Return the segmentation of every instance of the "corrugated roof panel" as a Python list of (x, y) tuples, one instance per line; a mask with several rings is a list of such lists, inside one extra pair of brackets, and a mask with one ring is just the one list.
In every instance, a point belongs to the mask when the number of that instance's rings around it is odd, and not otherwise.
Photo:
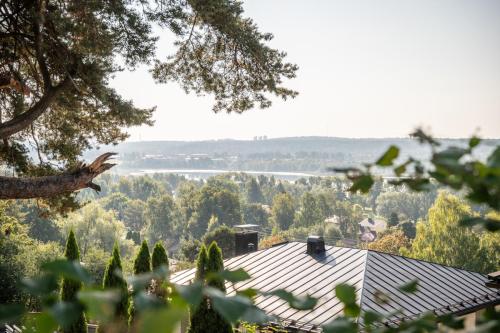
[[(369, 251), (367, 257), (364, 292), (361, 302), (363, 310), (374, 309), (382, 310), (386, 313), (392, 312), (395, 306), (400, 309), (405, 316), (412, 316), (442, 308), (451, 307), (446, 312), (454, 312), (471, 307), (470, 301), (476, 297), (494, 294), (500, 303), (500, 297), (496, 291), (485, 286), (486, 277), (481, 274), (409, 258), (373, 251)], [(404, 293), (398, 290), (398, 287), (416, 279), (418, 280), (418, 291), (414, 293)], [(394, 304), (378, 304), (375, 296), (377, 291), (388, 295)], [(461, 303), (464, 305), (456, 305)]]
[[(311, 311), (299, 311), (289, 307), (286, 302), (275, 296), (257, 296), (254, 301), (257, 306), (287, 323), (293, 322), (295, 327), (305, 327), (309, 329), (314, 325), (319, 326), (342, 314), (343, 306), (334, 295), (334, 286), (340, 283), (347, 283), (355, 286), (362, 311), (374, 311), (385, 314), (393, 313), (392, 320), (397, 321), (433, 310), (439, 315), (452, 312), (463, 312), (489, 302), (500, 302), (500, 295), (496, 290), (488, 288), (483, 284), (488, 280), (485, 275), (417, 260), (378, 252), (348, 248), (327, 246), (324, 255), (310, 255), (306, 253), (307, 243), (292, 242), (225, 260), (226, 269), (243, 268), (251, 275), (252, 279), (233, 285), (226, 283), (228, 294), (234, 294), (237, 289), (255, 288), (265, 291), (284, 289), (298, 295), (309, 294), (319, 299), (317, 307)], [(175, 273), (170, 280), (174, 283), (187, 284), (194, 278), (195, 269)], [(404, 293), (397, 287), (415, 279), (419, 279), (419, 291), (413, 294)], [(380, 291), (388, 296), (389, 303), (379, 302)], [(486, 295), (491, 295), (489, 299), (478, 299)], [(402, 313), (394, 313), (399, 309)]]

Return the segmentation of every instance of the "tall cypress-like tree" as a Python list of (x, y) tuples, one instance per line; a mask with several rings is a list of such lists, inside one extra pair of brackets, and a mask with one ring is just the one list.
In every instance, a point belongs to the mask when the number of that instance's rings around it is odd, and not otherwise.
[(144, 240), (141, 245), (141, 247), (134, 261), (134, 274), (140, 274), (144, 273), (151, 272), (151, 260), (149, 248), (146, 240)]
[[(161, 243), (157, 242), (153, 250), (152, 257), (152, 268), (153, 270), (157, 269), (163, 265), (168, 268), (169, 264), (168, 256), (165, 249)], [(166, 302), (168, 297), (169, 291), (167, 287), (165, 287), (163, 283), (165, 281), (162, 279), (155, 279), (153, 282), (153, 293), (162, 300)]]
[[(151, 259), (148, 245), (146, 240), (144, 240), (141, 245), (141, 247), (134, 261), (134, 273), (135, 275), (151, 272)], [(132, 300), (129, 307), (129, 325), (131, 325), (134, 319), (135, 313), (135, 308)]]
[(128, 321), (128, 316), (129, 298), (127, 284), (125, 280), (117, 273), (122, 271), (121, 259), (120, 256), (119, 247), (117, 243), (115, 243), (112, 255), (106, 268), (103, 281), (103, 288), (118, 289), (121, 294), (121, 299), (116, 308), (115, 316), (120, 320), (124, 320)]
[[(190, 317), (190, 325), (188, 333), (202, 333), (211, 332), (207, 329), (208, 308), (208, 301), (205, 297), (203, 299), (196, 309), (192, 309)], [(208, 254), (205, 245), (202, 245), (199, 252), (197, 260), (197, 268), (195, 276), (195, 280), (204, 283), (205, 281), (207, 267), (208, 261)]]
[(153, 270), (158, 268), (163, 265), (167, 266), (168, 268), (169, 263), (168, 256), (165, 249), (161, 243), (157, 242), (153, 250), (152, 257), (152, 268)]
[[(64, 278), (62, 282), (61, 296), (61, 300), (67, 302), (74, 302), (76, 299), (78, 291), (81, 289), (82, 285), (81, 281), (72, 280), (74, 279)], [(65, 252), (65, 256), (67, 260), (72, 261), (79, 261), (80, 259), (79, 249), (76, 240), (73, 230), (71, 230), (68, 236)], [(64, 333), (87, 333), (87, 324), (85, 316), (83, 311), (78, 314), (78, 319), (69, 326), (62, 329)]]
[[(233, 331), (231, 324), (226, 321), (220, 314), (211, 307), (208, 309), (206, 321), (207, 328), (206, 332), (232, 333)], [(221, 249), (218, 246), (216, 242), (212, 242), (208, 250), (208, 260), (206, 268), (206, 273), (216, 273), (221, 272), (224, 268), (223, 258)], [(218, 278), (213, 278), (208, 281), (208, 285), (218, 289), (225, 293), (226, 291), (224, 279)]]

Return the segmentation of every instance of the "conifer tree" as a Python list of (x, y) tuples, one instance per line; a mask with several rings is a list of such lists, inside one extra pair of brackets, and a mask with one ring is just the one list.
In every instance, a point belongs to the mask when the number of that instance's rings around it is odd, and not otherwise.
[(148, 245), (146, 240), (144, 240), (141, 245), (141, 247), (134, 261), (134, 274), (140, 274), (144, 273), (151, 272), (151, 261), (149, 249)]
[[(190, 319), (190, 325), (188, 333), (203, 333), (210, 332), (207, 330), (208, 306), (208, 301), (205, 297), (200, 303), (196, 309), (192, 309)], [(197, 268), (195, 276), (195, 281), (205, 282), (206, 272), (208, 261), (208, 254), (205, 245), (202, 245), (199, 252), (197, 260)]]
[[(165, 249), (162, 244), (159, 242), (155, 244), (152, 255), (152, 268), (153, 270), (157, 269), (163, 265), (168, 268), (169, 263), (168, 256)], [(169, 291), (163, 284), (164, 280), (160, 279), (155, 279), (153, 285), (153, 293), (158, 297), (166, 302), (168, 297)]]
[[(211, 307), (210, 307), (207, 312), (206, 324), (207, 326), (206, 332), (233, 333), (232, 325), (226, 321), (220, 314)], [(222, 253), (216, 242), (212, 242), (208, 250), (208, 260), (206, 268), (206, 273), (216, 273), (221, 272), (224, 268)], [(212, 278), (208, 281), (208, 285), (218, 289), (225, 293), (226, 291), (224, 279), (218, 278)]]
[[(141, 247), (134, 261), (134, 274), (137, 275), (145, 273), (151, 272), (151, 259), (148, 245), (146, 240), (144, 240), (141, 245)], [(132, 300), (129, 306), (129, 326), (131, 325), (134, 319), (135, 313), (135, 308)]]
[[(82, 288), (82, 282), (67, 278), (64, 278), (62, 282), (61, 296), (61, 300), (67, 302), (74, 302), (76, 299), (78, 291)], [(68, 236), (65, 252), (65, 256), (68, 261), (75, 261), (79, 262), (80, 258), (79, 250), (73, 230), (71, 230)], [(68, 333), (87, 333), (87, 324), (85, 316), (83, 311), (78, 314), (78, 319), (68, 326), (63, 328), (61, 332)]]
[(118, 289), (121, 294), (121, 301), (117, 304), (115, 316), (119, 319), (128, 321), (128, 316), (129, 298), (127, 284), (123, 278), (117, 274), (117, 271), (122, 271), (122, 268), (120, 255), (119, 248), (117, 243), (115, 243), (112, 255), (106, 268), (103, 281), (103, 288)]
[(158, 268), (162, 265), (164, 265), (168, 267), (169, 263), (168, 256), (165, 249), (162, 244), (159, 242), (155, 244), (152, 255), (152, 268), (153, 270)]
[[(223, 260), (222, 256), (222, 252), (215, 241), (210, 244), (208, 251), (208, 260), (206, 269), (207, 273), (216, 273), (221, 272), (224, 268)], [(208, 283), (208, 285), (216, 288), (224, 292), (227, 291), (224, 284), (224, 280), (219, 278), (212, 278)]]

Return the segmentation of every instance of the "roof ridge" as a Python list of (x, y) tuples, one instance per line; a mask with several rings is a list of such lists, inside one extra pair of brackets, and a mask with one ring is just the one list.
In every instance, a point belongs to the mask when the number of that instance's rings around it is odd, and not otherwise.
[(367, 270), (368, 258), (368, 257), (370, 253), (368, 250), (366, 250), (364, 264), (364, 268), (362, 276), (361, 293), (360, 299), (359, 302), (360, 310), (360, 314), (357, 318), (356, 321), (359, 325), (360, 322), (361, 316), (361, 311), (363, 311), (363, 303), (365, 291), (365, 284), (366, 278), (365, 280)]
[(423, 262), (444, 267), (446, 267), (459, 270), (476, 274), (480, 274), (480, 275), (485, 277), (488, 275), (486, 274), (459, 267), (443, 264), (434, 262), (427, 260), (414, 258), (402, 255), (399, 255), (391, 253), (383, 252), (378, 250), (366, 249), (369, 252), (380, 253), (378, 254), (385, 255), (394, 257), (398, 257), (416, 261)]

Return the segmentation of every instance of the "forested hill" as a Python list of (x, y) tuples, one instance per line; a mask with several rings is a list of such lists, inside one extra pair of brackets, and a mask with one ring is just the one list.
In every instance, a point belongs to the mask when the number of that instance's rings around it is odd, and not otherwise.
[[(415, 140), (407, 138), (363, 139), (324, 137), (289, 137), (282, 138), (251, 140), (234, 140), (230, 139), (202, 141), (153, 141), (127, 142), (114, 146), (104, 146), (98, 151), (88, 152), (86, 157), (90, 158), (104, 151), (113, 151), (118, 153), (122, 169), (167, 168), (192, 168), (238, 170), (289, 171), (311, 172), (320, 173), (324, 172), (326, 167), (333, 166), (337, 167), (359, 165), (365, 162), (374, 162), (387, 147), (394, 144), (401, 148), (402, 158), (408, 155), (424, 159), (429, 155), (429, 147), (422, 146)], [(485, 155), (498, 140), (484, 140), (482, 147), (477, 151), (481, 155)], [(467, 139), (445, 139), (440, 141), (445, 145), (467, 145)]]

